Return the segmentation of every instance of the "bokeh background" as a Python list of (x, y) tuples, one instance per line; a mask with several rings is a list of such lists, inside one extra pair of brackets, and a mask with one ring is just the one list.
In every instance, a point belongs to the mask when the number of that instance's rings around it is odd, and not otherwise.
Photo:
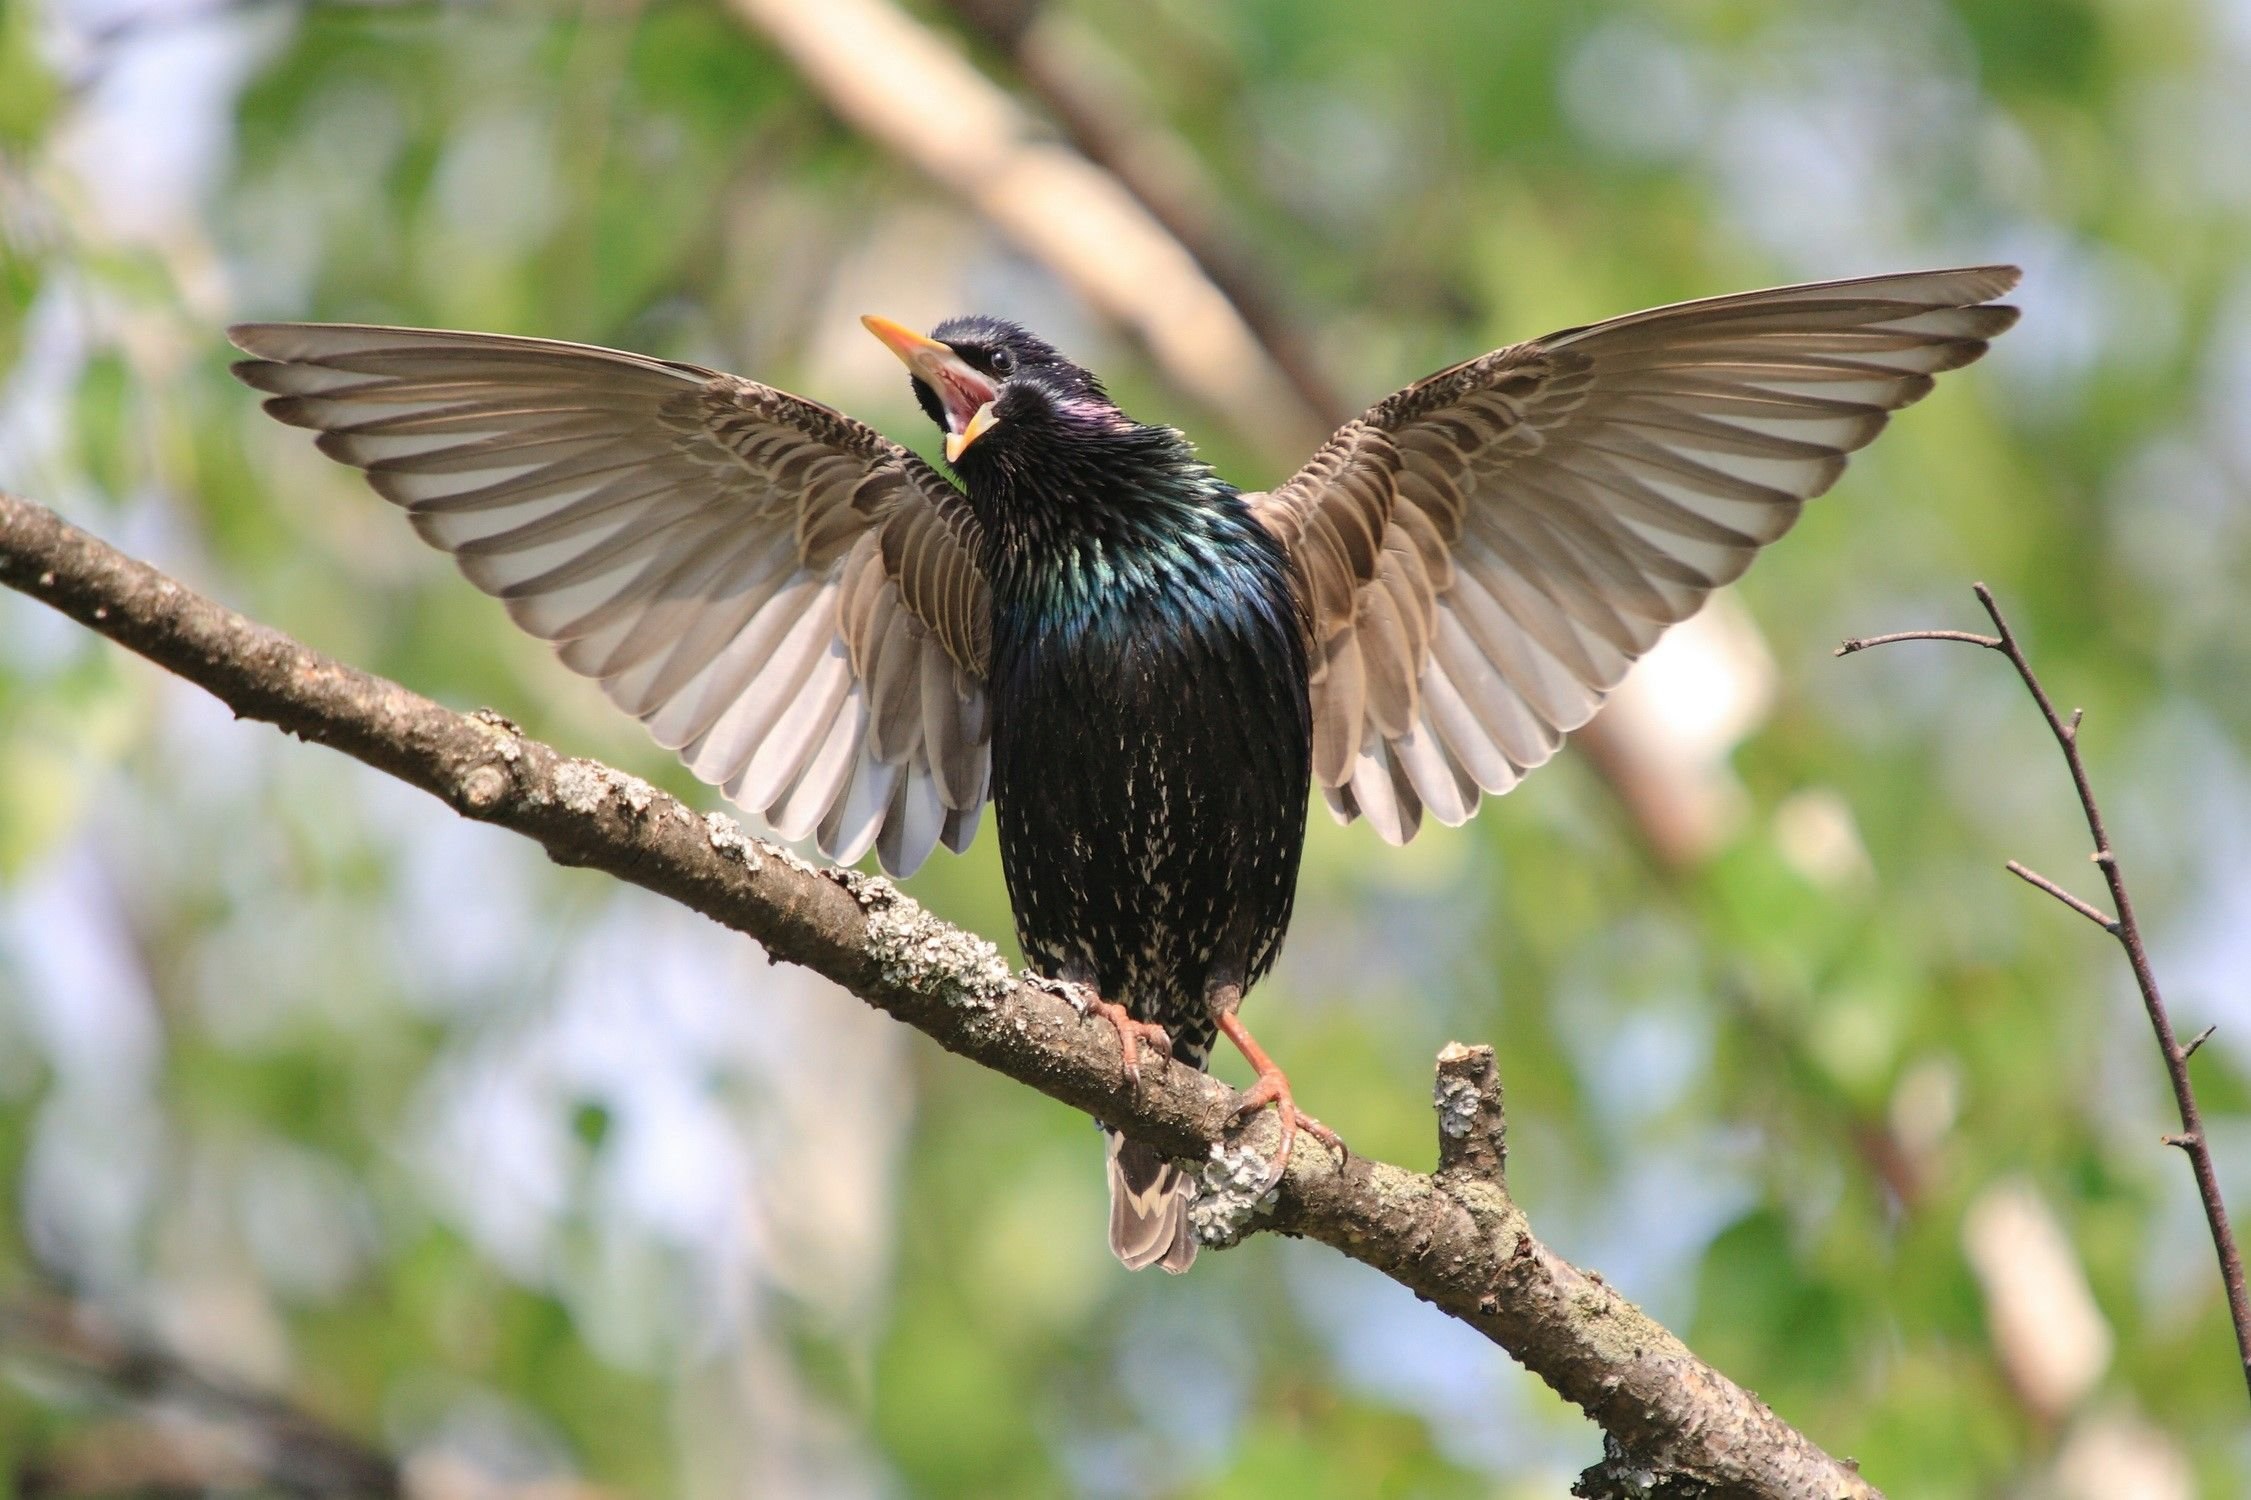
[[(1429, 1060), (1450, 1037), (1497, 1043), (1509, 1092), (1513, 1182), (1539, 1229), (1898, 1496), (2187, 1500), (2251, 1487), (2244, 1391), (2152, 1042), (2108, 940), (1999, 869), (2013, 855), (2095, 893), (2064, 767), (2002, 661), (1938, 645), (1832, 660), (1842, 635), (1978, 622), (1968, 582), (1993, 582), (2084, 736), (2183, 1034), (2220, 1023), (2195, 1065), (2226, 1185), (2251, 1203), (2251, 5), (2241, 0), (1686, 0), (1682, 3), (1066, 0), (879, 8), (822, 75), (805, 37), (872, 8), (690, 0), (412, 5), (223, 0), (0, 0), (0, 481), (320, 648), (715, 804), (365, 491), (227, 379), (222, 326), (245, 316), (389, 321), (551, 334), (694, 358), (807, 392), (930, 447), (899, 370), (855, 315), (1016, 314), (1101, 371), (1130, 410), (1186, 426), (1247, 486), (1275, 481), (1323, 417), (1491, 345), (1650, 304), (1780, 281), (1998, 258), (2025, 264), (2024, 324), (1890, 432), (1703, 623), (1668, 642), (1595, 737), (1471, 823), (1394, 851), (1316, 815), (1294, 938), (1251, 1013), (1311, 1106), (1365, 1153), (1427, 1165)], [(1081, 1117), (960, 1062), (735, 937), (226, 711), (20, 598), (0, 598), (0, 1484), (25, 1494), (408, 1493), (432, 1496), (1559, 1496), (1601, 1435), (1476, 1336), (1321, 1248), (1262, 1238), (1175, 1279), (1121, 1274), (1105, 1254), (1098, 1138)], [(1013, 112), (1137, 181), (1253, 311), (1257, 339), (1184, 292), (1130, 233), (1043, 233), (1033, 177), (929, 175)], [(996, 938), (1009, 925), (989, 830), (910, 889)], [(899, 61), (959, 102), (868, 133)]]

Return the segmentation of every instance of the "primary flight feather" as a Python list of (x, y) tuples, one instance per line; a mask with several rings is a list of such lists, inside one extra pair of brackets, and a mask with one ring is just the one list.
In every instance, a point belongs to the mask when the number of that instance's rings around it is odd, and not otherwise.
[[(1093, 376), (1020, 327), (994, 318), (957, 318), (926, 336), (879, 318), (864, 321), (904, 361), (960, 485), (855, 419), (765, 385), (688, 364), (535, 338), (346, 325), (250, 324), (232, 329), (241, 375), (279, 420), (319, 431), (322, 451), (355, 466), (469, 577), (733, 801), (844, 863), (873, 851), (888, 872), (911, 873), (938, 843), (965, 848), (990, 797), (1022, 948), (1040, 971), (1088, 986), (1136, 1072), (1143, 1045), (1201, 1067), (1220, 1032), (1241, 1047), (1259, 1076), (1241, 1106), (1281, 1111), (1277, 1177), (1300, 1127), (1336, 1146), (1236, 1016), (1244, 992), (1270, 967), (1290, 918), (1310, 782), (1337, 816), (1404, 843), (1427, 814), (1451, 825), (1547, 759), (1657, 639), (1780, 535), (1889, 419), (2012, 324), (2015, 269), (1993, 265), (1786, 287), (1659, 308), (1509, 346), (1416, 381), (1346, 425), (1283, 486), (1247, 494), (1214, 475), (1180, 433), (1127, 418)], [(1184, 1270), (1195, 1256), (1188, 1180), (1170, 1161), (1111, 1135), (1111, 1246), (1125, 1264)]]

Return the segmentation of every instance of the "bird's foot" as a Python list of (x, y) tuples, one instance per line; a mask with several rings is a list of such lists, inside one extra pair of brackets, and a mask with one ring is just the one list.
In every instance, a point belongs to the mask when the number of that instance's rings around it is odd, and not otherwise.
[(1171, 1058), (1171, 1039), (1164, 1026), (1135, 1019), (1123, 1005), (1093, 995), (1085, 1006), (1090, 1015), (1108, 1021), (1116, 1030), (1123, 1055), (1124, 1071), (1128, 1084), (1137, 1090), (1140, 1085), (1139, 1052), (1142, 1045), (1147, 1045), (1168, 1063)]
[(1218, 1023), (1221, 1030), (1235, 1043), (1258, 1074), (1252, 1085), (1241, 1093), (1229, 1121), (1237, 1126), (1270, 1104), (1276, 1106), (1280, 1128), (1280, 1143), (1260, 1189), (1260, 1195), (1277, 1187), (1285, 1174), (1298, 1130), (1302, 1130), (1335, 1153), (1340, 1165), (1350, 1161), (1349, 1150), (1336, 1132), (1296, 1107), (1287, 1077), (1232, 1013), (1221, 1013)]

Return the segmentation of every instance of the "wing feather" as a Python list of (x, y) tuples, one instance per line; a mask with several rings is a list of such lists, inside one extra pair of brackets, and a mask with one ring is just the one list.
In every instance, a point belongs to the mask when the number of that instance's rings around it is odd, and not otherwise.
[(229, 331), (249, 359), (234, 367), (280, 421), (317, 431), (320, 449), (355, 467), (524, 628), (543, 638), (706, 779), (789, 838), (814, 836), (825, 853), (849, 863), (874, 846), (892, 873), (911, 872), (939, 840), (966, 845), (988, 790), (990, 717), (983, 683), (991, 614), (975, 521), (962, 495), (918, 458), (842, 414), (765, 386), (695, 366), (582, 345), (504, 336), (350, 325), (251, 324)]
[(864, 745), (866, 730), (865, 695), (846, 689), (815, 751), (808, 757), (795, 782), (769, 810), (769, 819), (779, 836), (794, 841), (813, 836), (830, 809), (841, 802)]
[(1659, 308), (1496, 350), (1398, 391), (1340, 430), (1287, 485), (1252, 500), (1262, 521), (1290, 548), (1312, 620), (1316, 782), (1341, 820), (1364, 816), (1390, 842), (1412, 838), (1424, 809), (1447, 824), (1469, 817), (1482, 794), (1506, 792), (1591, 716), (1634, 661), (1784, 532), (1898, 410), (1928, 395), (1935, 375), (1974, 362), (2017, 315), (1994, 301), (2018, 281), (2015, 268), (1989, 265), (1786, 287)]

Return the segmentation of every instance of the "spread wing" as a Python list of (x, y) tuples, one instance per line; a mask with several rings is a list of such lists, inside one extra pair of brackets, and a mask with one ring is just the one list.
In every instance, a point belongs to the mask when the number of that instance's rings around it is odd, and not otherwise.
[(1252, 499), (1263, 522), (1290, 548), (1313, 615), (1314, 778), (1341, 821), (1364, 814), (1388, 842), (1411, 839), (1425, 808), (1447, 825), (1467, 819), (1485, 792), (1505, 793), (1590, 717), (1637, 657), (1793, 524), (1804, 501), (1823, 493), (1894, 412), (1929, 393), (1936, 373), (1971, 363), (2016, 319), (2016, 309), (1988, 304), (2019, 280), (2014, 267), (1976, 267), (1788, 287), (1669, 306), (1507, 347), (1431, 376), (1391, 396), (1339, 431), (1285, 487)]
[(916, 456), (842, 414), (769, 387), (694, 366), (549, 340), (363, 326), (259, 324), (229, 330), (250, 359), (234, 367), (280, 421), (318, 430), (321, 450), (357, 468), (475, 583), (684, 759), (693, 772), (790, 839), (814, 835), (825, 854), (849, 864), (874, 846), (886, 870), (906, 874), (940, 841), (966, 848), (988, 793), (989, 717), (984, 682), (990, 611), (973, 518), (961, 493)]

